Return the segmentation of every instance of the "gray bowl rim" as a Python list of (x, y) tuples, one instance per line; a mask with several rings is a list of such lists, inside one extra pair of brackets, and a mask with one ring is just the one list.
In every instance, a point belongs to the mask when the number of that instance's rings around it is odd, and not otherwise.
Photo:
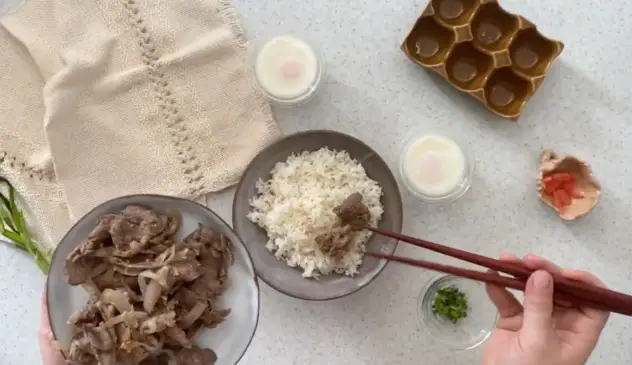
[[(282, 143), (294, 138), (312, 134), (318, 134), (329, 135), (334, 134), (351, 140), (369, 149), (388, 169), (397, 189), (397, 198), (400, 202), (399, 206), (400, 208), (399, 215), (401, 218), (397, 230), (401, 233), (403, 226), (403, 201), (397, 180), (391, 169), (381, 156), (374, 149), (364, 142), (357, 138), (344, 133), (332, 130), (321, 129), (313, 130), (301, 131), (284, 136), (263, 149), (253, 158), (247, 166), (238, 183), (233, 198), (232, 223), (234, 227), (237, 216), (234, 208), (236, 203), (238, 194), (242, 191), (247, 173), (255, 166), (254, 162), (269, 150), (278, 144)], [(306, 301), (319, 302), (329, 301), (345, 297), (355, 293), (370, 285), (383, 271), (391, 260), (381, 260), (382, 265), (371, 279), (364, 285), (344, 294), (332, 297), (313, 299), (304, 298), (288, 292), (267, 281), (262, 277), (260, 279), (269, 286), (279, 292), (293, 298)], [(394, 243), (394, 248), (393, 252), (395, 252), (399, 244), (399, 240), (393, 239)], [(258, 268), (253, 265), (256, 274)], [(249, 250), (247, 244), (245, 249)]]
[[(257, 293), (257, 299), (256, 318), (252, 333), (244, 350), (235, 363), (235, 365), (239, 363), (247, 351), (251, 344), (258, 327), (260, 316), (261, 299), (260, 288), (254, 264), (249, 251), (241, 239), (228, 223), (211, 209), (205, 205), (200, 204), (192, 200), (184, 198), (172, 196), (156, 194), (131, 194), (114, 198), (106, 201), (96, 206), (86, 213), (71, 226), (60, 240), (51, 257), (51, 264), (53, 263), (57, 253), (57, 249), (67, 237), (83, 220), (86, 216), (103, 207), (103, 206), (139, 197), (150, 198), (156, 198), (168, 200), (174, 200), (186, 203), (199, 205), (204, 210), (205, 210), (222, 225), (227, 229), (232, 232), (237, 239), (239, 244), (243, 247), (246, 254), (245, 258), (249, 264), (253, 269), (253, 278)], [(51, 321), (51, 312), (48, 294), (46, 297), (46, 307), (49, 325), (53, 334), (53, 338), (56, 338)], [(50, 280), (50, 276), (47, 274), (45, 285), (45, 291), (48, 292)], [(236, 244), (234, 241), (230, 243)]]

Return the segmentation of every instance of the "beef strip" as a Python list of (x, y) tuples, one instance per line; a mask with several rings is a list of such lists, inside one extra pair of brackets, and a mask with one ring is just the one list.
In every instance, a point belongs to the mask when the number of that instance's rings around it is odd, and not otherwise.
[(201, 263), (197, 260), (193, 259), (191, 260), (175, 262), (169, 265), (171, 270), (172, 275), (179, 280), (189, 282), (195, 280), (203, 274), (203, 269)]
[(69, 364), (81, 365), (154, 364), (186, 365), (193, 364), (213, 364), (217, 358), (212, 350), (203, 350), (193, 346), (192, 338), (201, 327), (214, 328), (230, 314), (230, 309), (218, 309), (217, 301), (228, 285), (228, 271), (233, 262), (231, 242), (222, 234), (201, 225), (181, 242), (174, 240), (183, 219), (178, 211), (170, 211), (163, 214), (141, 205), (129, 205), (118, 214), (107, 214), (100, 217), (87, 239), (66, 258), (66, 271), (69, 284), (89, 286), (92, 295), (84, 308), (70, 319), (72, 340), (65, 353)]
[(156, 236), (163, 232), (167, 226), (164, 221), (152, 208), (139, 205), (128, 205), (122, 210), (121, 215), (138, 227), (141, 236), (147, 236), (151, 237)]
[(368, 225), (371, 216), (368, 207), (362, 203), (362, 195), (359, 193), (353, 193), (346, 198), (341, 204), (333, 209), (333, 211), (339, 218), (342, 226), (350, 225), (353, 230), (362, 230)]
[(125, 293), (131, 301), (142, 301), (142, 297), (135, 292), (139, 289), (137, 277), (123, 275), (115, 270), (115, 269), (111, 267), (103, 273), (93, 278), (92, 282), (97, 288), (100, 293), (108, 289), (115, 289), (119, 291), (125, 292)]
[(179, 229), (182, 221), (182, 217), (180, 212), (176, 210), (170, 210), (165, 215), (160, 217), (162, 224), (163, 228), (164, 228), (162, 232), (151, 239), (152, 243), (159, 243), (165, 241), (165, 239), (174, 235)]
[(186, 348), (190, 348), (192, 345), (192, 343), (186, 332), (180, 328), (176, 326), (167, 328), (164, 332), (166, 336), (165, 338), (165, 342), (175, 347)]
[(156, 356), (149, 358), (148, 358), (139, 364), (141, 365), (169, 365), (170, 356), (166, 353), (163, 353)]
[(339, 220), (330, 230), (319, 235), (315, 239), (317, 245), (322, 253), (331, 257), (338, 259), (351, 249), (351, 246), (358, 231), (365, 229), (368, 225), (370, 220), (370, 211), (362, 202), (362, 195), (359, 193), (352, 193), (338, 206), (333, 209)]
[[(125, 216), (118, 215), (110, 222), (109, 231), (112, 241), (118, 252), (116, 256), (130, 257), (140, 252), (140, 250), (136, 251), (131, 246), (134, 241), (136, 246), (143, 245), (149, 240), (150, 236), (144, 232), (140, 224), (136, 224)], [(128, 255), (124, 255), (127, 251), (131, 251)]]
[(182, 349), (176, 353), (174, 358), (167, 364), (172, 365), (213, 365), (217, 360), (217, 356), (212, 350), (208, 349), (203, 349), (196, 347)]
[(178, 326), (183, 329), (188, 329), (192, 327), (195, 322), (201, 317), (208, 306), (208, 303), (205, 301), (197, 301), (193, 307), (187, 312), (183, 314), (178, 320)]
[(336, 257), (340, 257), (350, 250), (350, 245), (353, 241), (354, 233), (349, 224), (344, 226), (338, 226), (316, 237), (315, 240), (321, 252), (329, 256)]
[(217, 310), (211, 307), (210, 307), (205, 310), (200, 318), (203, 324), (208, 328), (213, 328), (215, 327), (224, 321), (226, 317), (230, 314), (231, 310), (229, 309)]
[(108, 267), (102, 258), (97, 255), (101, 248), (100, 244), (94, 241), (90, 241), (88, 240), (77, 247), (70, 253), (65, 262), (65, 272), (70, 285), (78, 285), (86, 283), (92, 278), (99, 275), (107, 270)]
[(95, 227), (88, 236), (88, 240), (95, 241), (106, 240), (110, 238), (109, 228), (112, 221), (117, 215), (112, 214), (105, 214), (99, 218)]

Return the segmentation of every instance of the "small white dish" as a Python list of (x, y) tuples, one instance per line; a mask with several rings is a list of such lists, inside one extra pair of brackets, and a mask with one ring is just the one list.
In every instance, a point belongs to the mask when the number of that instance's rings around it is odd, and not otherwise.
[(148, 206), (160, 211), (176, 209), (182, 213), (182, 224), (175, 238), (181, 239), (202, 224), (223, 234), (232, 242), (234, 262), (229, 271), (228, 277), (230, 284), (226, 291), (220, 298), (220, 303), (223, 308), (231, 308), (231, 312), (224, 322), (214, 329), (200, 331), (194, 341), (199, 347), (212, 349), (216, 354), (218, 359), (215, 365), (236, 365), (250, 344), (258, 323), (259, 309), (259, 288), (251, 258), (242, 241), (222, 219), (208, 208), (186, 199), (156, 195), (132, 195), (114, 199), (101, 204), (85, 215), (71, 228), (58, 245), (52, 259), (51, 267), (47, 280), (47, 302), (51, 325), (55, 338), (64, 345), (71, 341), (71, 329), (67, 322), (72, 315), (83, 307), (89, 298), (88, 293), (80, 286), (69, 286), (64, 271), (66, 258), (72, 250), (86, 239), (100, 216), (109, 213), (117, 213), (130, 204), (138, 204)]

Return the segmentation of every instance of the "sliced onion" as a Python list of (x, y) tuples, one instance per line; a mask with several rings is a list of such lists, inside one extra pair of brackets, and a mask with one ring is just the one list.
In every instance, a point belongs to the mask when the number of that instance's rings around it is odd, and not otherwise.
[(150, 282), (147, 286), (146, 290), (143, 297), (143, 308), (148, 314), (152, 313), (155, 306), (162, 293), (162, 286), (158, 282), (154, 280), (150, 280)]
[(179, 324), (182, 329), (187, 329), (191, 327), (197, 319), (201, 316), (208, 306), (208, 303), (204, 302), (197, 302), (194, 307), (185, 314), (180, 321)]

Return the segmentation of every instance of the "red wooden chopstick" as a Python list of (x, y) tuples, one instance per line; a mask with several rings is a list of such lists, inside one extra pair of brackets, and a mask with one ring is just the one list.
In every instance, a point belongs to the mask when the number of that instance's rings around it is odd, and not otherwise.
[[(468, 277), (472, 279), (523, 291), (527, 279), (534, 271), (521, 264), (502, 261), (450, 247), (423, 240), (397, 233), (373, 228), (367, 228), (373, 232), (399, 240), (440, 253), (497, 271), (515, 276), (517, 279), (502, 277), (498, 280), (499, 276), (489, 273), (485, 273), (431, 262), (375, 253), (366, 253), (374, 256), (455, 275)], [(632, 316), (632, 296), (587, 284), (569, 280), (555, 273), (551, 273), (555, 282), (555, 289), (558, 293), (559, 299), (568, 300), (576, 304), (589, 306), (594, 308)]]
[[(421, 260), (374, 252), (366, 252), (365, 255), (372, 256), (378, 258), (385, 259), (431, 270), (445, 273), (508, 288), (517, 290), (524, 291), (526, 286), (526, 281), (523, 279), (510, 278), (490, 273), (482, 272)], [(556, 294), (555, 298), (564, 301), (576, 306), (587, 306), (595, 309), (627, 315), (632, 315), (632, 312), (622, 308), (608, 306), (595, 302), (589, 302), (580, 298), (564, 295)]]

